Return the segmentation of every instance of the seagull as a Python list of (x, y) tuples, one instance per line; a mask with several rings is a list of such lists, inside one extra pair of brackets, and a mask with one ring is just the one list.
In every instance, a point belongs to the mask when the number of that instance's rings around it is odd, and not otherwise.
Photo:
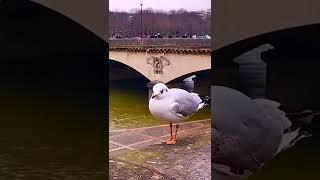
[[(164, 83), (158, 83), (153, 86), (153, 93), (149, 101), (149, 109), (152, 115), (158, 119), (168, 121), (170, 125), (170, 139), (165, 143), (171, 145), (176, 144), (176, 138), (179, 126), (179, 123), (187, 119), (193, 115), (197, 111), (207, 105), (207, 101), (201, 99), (198, 94), (194, 93), (190, 93), (187, 91), (182, 89), (174, 88), (169, 89)], [(176, 130), (174, 136), (172, 130), (172, 123), (176, 123)]]
[(278, 154), (289, 148), (293, 147), (296, 142), (303, 138), (312, 136), (308, 131), (309, 127), (317, 113), (310, 110), (299, 113), (292, 114), (286, 113), (280, 108), (281, 104), (274, 100), (263, 98), (252, 99), (239, 91), (225, 86), (212, 86), (211, 92), (213, 99), (213, 106), (212, 110), (213, 118), (213, 125), (212, 127), (214, 147), (213, 154), (213, 163), (222, 165), (229, 166), (231, 174), (244, 174), (244, 170), (254, 171), (261, 168), (265, 162), (272, 160)]

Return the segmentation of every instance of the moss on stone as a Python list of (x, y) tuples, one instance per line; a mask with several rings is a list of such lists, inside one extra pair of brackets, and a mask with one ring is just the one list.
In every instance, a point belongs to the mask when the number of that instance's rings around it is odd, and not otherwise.
[(121, 156), (120, 159), (124, 161), (140, 165), (142, 165), (149, 160), (151, 160), (161, 156), (161, 153), (156, 151), (148, 150), (133, 150), (135, 151), (130, 151), (127, 153)]

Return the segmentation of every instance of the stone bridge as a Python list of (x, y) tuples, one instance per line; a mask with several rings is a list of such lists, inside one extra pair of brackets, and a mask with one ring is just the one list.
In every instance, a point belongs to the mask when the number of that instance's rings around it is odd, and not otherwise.
[(174, 79), (187, 74), (198, 71), (210, 69), (211, 67), (211, 39), (165, 39), (115, 39), (109, 40), (109, 59), (128, 65), (143, 75), (151, 81), (161, 81), (166, 83)]

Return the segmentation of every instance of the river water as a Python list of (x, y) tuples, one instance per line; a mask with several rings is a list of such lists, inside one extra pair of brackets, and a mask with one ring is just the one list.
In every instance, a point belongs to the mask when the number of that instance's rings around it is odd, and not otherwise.
[(103, 179), (105, 176), (105, 155), (104, 146), (105, 134), (101, 125), (103, 117), (102, 111), (94, 110), (100, 108), (83, 99), (88, 105), (82, 103), (69, 101), (67, 96), (63, 97), (54, 97), (37, 95), (32, 96), (22, 95), (15, 93), (8, 94), (1, 98), (3, 103), (0, 107), (1, 120), (0, 137), (0, 180), (23, 179), (37, 180), (38, 179), (68, 179), (72, 180), (91, 179)]
[(319, 174), (319, 164), (320, 158), (318, 153), (320, 149), (319, 142), (320, 142), (318, 138), (310, 137), (312, 138), (307, 138), (302, 140), (296, 144), (296, 146), (278, 154), (274, 159), (266, 163), (264, 167), (260, 170), (254, 173), (252, 176), (248, 177), (248, 180), (262, 180), (279, 179), (283, 180), (288, 179), (292, 180), (313, 179), (319, 179), (320, 175)]

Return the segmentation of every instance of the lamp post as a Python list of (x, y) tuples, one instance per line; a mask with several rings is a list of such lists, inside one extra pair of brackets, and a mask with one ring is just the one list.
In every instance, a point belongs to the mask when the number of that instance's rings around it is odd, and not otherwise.
[(170, 37), (172, 34), (172, 12), (169, 12), (170, 28)]
[(133, 16), (131, 15), (129, 16), (130, 28), (130, 37), (132, 38), (133, 37), (132, 30), (132, 22), (133, 18), (132, 20)]
[(140, 29), (141, 39), (142, 37), (142, 9), (143, 3), (141, 1), (140, 5), (141, 7), (141, 11), (140, 24), (141, 25)]
[(202, 14), (202, 18), (201, 16), (202, 20), (202, 29), (204, 34), (203, 35), (207, 34), (206, 33), (206, 19), (207, 13), (204, 11)]
[(205, 26), (206, 12), (204, 11), (199, 12), (198, 14), (200, 18), (200, 32), (203, 31), (205, 31), (203, 27), (204, 26)]

